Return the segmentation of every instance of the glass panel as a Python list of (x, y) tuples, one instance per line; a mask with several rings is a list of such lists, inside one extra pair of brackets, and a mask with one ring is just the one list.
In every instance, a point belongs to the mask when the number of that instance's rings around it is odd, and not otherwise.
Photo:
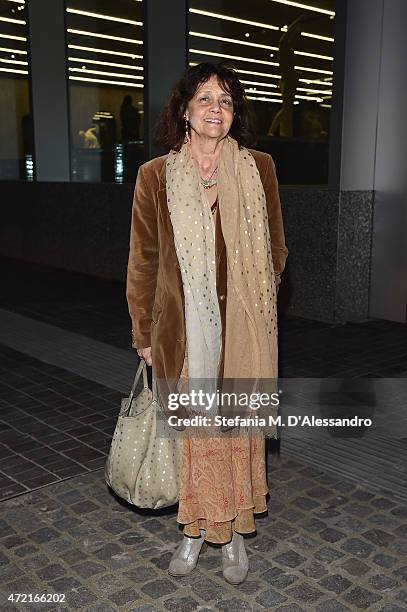
[(0, 180), (32, 180), (33, 176), (32, 156), (33, 152), (29, 89), (29, 69), (27, 47), (27, 40), (28, 32), (24, 0), (0, 0), (0, 149)]
[(71, 138), (72, 181), (109, 182), (135, 182), (138, 165), (144, 162), (144, 91), (142, 2), (133, 0), (67, 0), (67, 27)]
[(335, 0), (312, 0), (308, 3), (283, 0), (252, 0), (248, 3), (234, 0), (189, 0), (189, 66), (205, 61), (219, 62), (227, 60), (235, 69), (253, 106), (257, 120), (258, 141), (256, 148), (271, 154), (275, 160), (280, 184), (328, 184), (330, 108), (332, 100)]

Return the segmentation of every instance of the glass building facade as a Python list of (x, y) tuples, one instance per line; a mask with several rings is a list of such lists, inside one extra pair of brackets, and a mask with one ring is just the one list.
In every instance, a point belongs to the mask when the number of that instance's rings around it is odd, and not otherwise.
[(139, 165), (144, 160), (143, 134), (144, 126), (144, 91), (142, 2), (131, 0), (70, 0), (66, 11), (70, 122), (71, 156), (72, 181), (115, 181), (134, 180), (134, 175), (128, 176), (125, 169)]
[(11, 180), (32, 179), (32, 161), (33, 150), (29, 87), (29, 61), (27, 23), (25, 5), (23, 0), (16, 1), (0, 0), (0, 180)]
[[(272, 154), (276, 162), (280, 184), (293, 185), (327, 185), (329, 172), (330, 126), (334, 77), (335, 38), (335, 0), (313, 0), (312, 4), (274, 0), (252, 0), (249, 4), (230, 0), (191, 0), (186, 6), (186, 48), (185, 67), (204, 61), (227, 61), (237, 72), (253, 108), (257, 123), (258, 140), (256, 148)], [(149, 157), (145, 134), (149, 109), (144, 96), (149, 77), (146, 38), (146, 14), (148, 7), (140, 0), (67, 0), (65, 6), (66, 77), (69, 136), (70, 181), (75, 182), (134, 182), (138, 167)], [(0, 0), (0, 104), (1, 126), (0, 155), (0, 180), (33, 180), (35, 160), (30, 102), (29, 31), (24, 0)], [(163, 66), (166, 60), (163, 48)]]
[[(189, 65), (194, 65), (202, 61), (228, 61), (236, 70), (254, 109), (257, 120), (258, 142), (256, 148), (272, 154), (278, 165), (280, 182), (288, 184), (326, 184), (328, 180), (330, 111), (332, 104), (335, 0), (304, 3), (262, 0), (254, 0), (249, 3), (237, 3), (232, 0), (191, 0), (189, 8)], [(314, 162), (308, 166), (306, 160), (311, 158)]]

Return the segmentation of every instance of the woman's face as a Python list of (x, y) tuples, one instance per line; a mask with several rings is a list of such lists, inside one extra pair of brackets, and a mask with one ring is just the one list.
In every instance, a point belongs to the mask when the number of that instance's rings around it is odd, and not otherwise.
[(199, 86), (194, 96), (188, 103), (185, 115), (188, 118), (191, 125), (191, 138), (194, 138), (194, 134), (204, 138), (212, 138), (219, 140), (225, 137), (228, 133), (232, 125), (234, 112), (232, 96), (219, 86), (216, 75), (214, 75)]

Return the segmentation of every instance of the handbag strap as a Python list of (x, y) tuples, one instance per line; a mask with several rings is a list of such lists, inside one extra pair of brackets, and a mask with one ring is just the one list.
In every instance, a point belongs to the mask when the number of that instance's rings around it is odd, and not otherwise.
[[(134, 397), (135, 392), (141, 373), (143, 373), (143, 385), (144, 389), (149, 389), (147, 369), (147, 365), (144, 359), (141, 359), (137, 370), (135, 376), (128, 400), (128, 406), (130, 407)], [(158, 401), (159, 396), (158, 393), (158, 387), (156, 378), (154, 368), (152, 368), (152, 394), (154, 399)]]
[(159, 398), (157, 381), (156, 379), (154, 367), (152, 369), (152, 390), (153, 398), (158, 402), (159, 402)]
[(147, 366), (145, 360), (141, 359), (137, 370), (135, 376), (128, 400), (128, 404), (130, 407), (134, 397), (135, 392), (141, 373), (143, 373), (143, 385), (144, 389), (149, 388), (148, 383)]

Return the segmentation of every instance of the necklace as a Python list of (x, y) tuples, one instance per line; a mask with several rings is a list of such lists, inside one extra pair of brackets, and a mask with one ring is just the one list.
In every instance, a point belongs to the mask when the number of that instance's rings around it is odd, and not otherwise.
[(212, 178), (216, 170), (217, 170), (217, 165), (214, 170), (208, 179), (205, 179), (200, 176), (201, 183), (204, 189), (208, 189), (217, 184), (217, 178)]
[[(204, 189), (208, 189), (212, 187), (217, 184), (217, 178), (212, 178), (214, 174), (217, 171), (218, 167), (217, 165), (208, 179), (202, 178), (199, 174), (200, 182)], [(194, 158), (191, 152), (191, 156), (193, 160)], [(189, 146), (190, 148), (190, 144), (189, 142)], [(198, 166), (197, 162), (196, 165)], [(198, 172), (199, 173), (199, 169)]]

